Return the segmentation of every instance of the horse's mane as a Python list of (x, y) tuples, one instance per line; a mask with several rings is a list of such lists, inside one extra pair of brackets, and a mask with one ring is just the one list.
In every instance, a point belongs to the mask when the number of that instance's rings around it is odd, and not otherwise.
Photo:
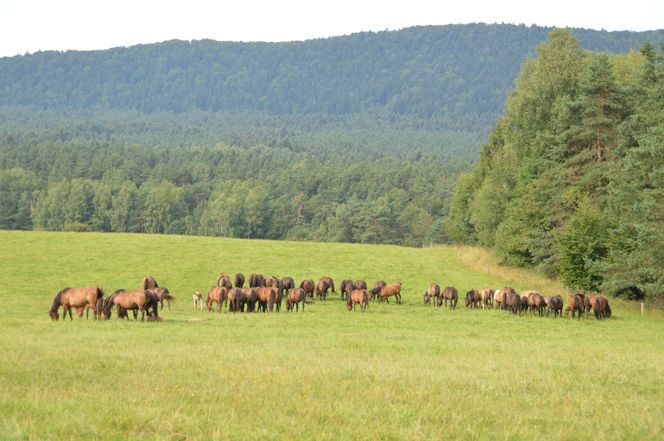
[(61, 304), (61, 301), (62, 295), (68, 290), (72, 288), (68, 287), (57, 293), (53, 300), (51, 307), (51, 311), (57, 311)]

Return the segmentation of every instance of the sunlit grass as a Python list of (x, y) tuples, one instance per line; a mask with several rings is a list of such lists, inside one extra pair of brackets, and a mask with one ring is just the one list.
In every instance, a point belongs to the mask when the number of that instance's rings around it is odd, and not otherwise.
[[(664, 324), (658, 317), (641, 317), (631, 305), (615, 304), (613, 318), (605, 321), (518, 317), (499, 311), (446, 310), (421, 305), (422, 295), (429, 282), (458, 286), (460, 293), (472, 287), (512, 285), (517, 289), (533, 288), (546, 293), (561, 292), (561, 285), (526, 271), (496, 266), (489, 251), (460, 247), (414, 249), (386, 246), (255, 241), (192, 237), (101, 234), (0, 232), (0, 272), (3, 276), (0, 293), (0, 439), (409, 439), (661, 439), (664, 435)], [(290, 275), (297, 280), (320, 277), (382, 279), (404, 283), (404, 305), (371, 304), (366, 312), (347, 312), (338, 297), (308, 305), (305, 313), (236, 315), (193, 311), (191, 292), (208, 290), (220, 271)], [(63, 287), (98, 283), (108, 294), (119, 287), (136, 287), (145, 274), (152, 274), (178, 298), (171, 311), (164, 310), (162, 323), (80, 320), (52, 323), (46, 312), (55, 293)]]

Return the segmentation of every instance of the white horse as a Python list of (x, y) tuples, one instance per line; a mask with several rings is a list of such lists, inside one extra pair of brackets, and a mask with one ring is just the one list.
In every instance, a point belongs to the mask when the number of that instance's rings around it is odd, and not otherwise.
[(203, 310), (203, 298), (202, 300), (203, 295), (199, 291), (195, 291), (193, 294), (194, 309), (197, 310)]

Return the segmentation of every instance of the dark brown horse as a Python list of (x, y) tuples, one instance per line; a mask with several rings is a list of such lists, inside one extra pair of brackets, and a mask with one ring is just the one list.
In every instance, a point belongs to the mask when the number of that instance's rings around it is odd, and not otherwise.
[(368, 293), (366, 289), (354, 289), (347, 298), (347, 310), (352, 311), (355, 307), (355, 305), (359, 304), (363, 313), (366, 309), (368, 304)]
[(58, 311), (61, 305), (63, 309), (63, 319), (69, 312), (70, 320), (73, 320), (72, 312), (72, 308), (82, 308), (79, 313), (77, 310), (77, 316), (81, 316), (84, 309), (93, 309), (94, 313), (94, 319), (101, 318), (96, 307), (99, 300), (103, 298), (103, 292), (99, 287), (93, 286), (87, 286), (79, 288), (66, 288), (57, 293), (52, 303), (49, 314), (52, 320), (59, 320), (59, 315)]
[(221, 312), (222, 307), (222, 303), (225, 308), (228, 301), (228, 291), (229, 291), (226, 287), (216, 286), (212, 286), (208, 292), (207, 297), (206, 304), (208, 311), (212, 311), (212, 307), (213, 303), (217, 303), (218, 307), (218, 312)]
[(341, 298), (342, 300), (346, 299), (351, 292), (356, 288), (354, 283), (351, 279), (346, 279), (342, 281), (341, 286)]
[(286, 294), (291, 290), (295, 288), (295, 282), (293, 278), (289, 276), (286, 276), (282, 278), (280, 282), (281, 288), (283, 294)]
[(222, 272), (218, 277), (217, 280), (217, 286), (226, 288), (228, 290), (232, 288), (232, 284), (229, 276)]
[(249, 282), (249, 287), (254, 288), (264, 286), (264, 278), (263, 274), (257, 273), (253, 273), (250, 275)]
[(479, 291), (475, 289), (471, 289), (466, 293), (465, 306), (468, 307), (473, 308), (471, 309), (477, 308), (481, 301), (481, 296)]
[(516, 292), (514, 288), (510, 287), (504, 287), (500, 290), (500, 294), (502, 298), (501, 309), (504, 309), (502, 310), (508, 309), (507, 301), (510, 294), (516, 294)]
[(603, 295), (593, 295), (588, 299), (596, 319), (601, 319), (611, 317), (611, 309), (609, 305), (608, 298)]
[(455, 309), (458, 302), (458, 291), (456, 288), (447, 286), (443, 291), (440, 296), (438, 300), (438, 307), (442, 306), (443, 301), (447, 307), (448, 299), (450, 303), (449, 308), (453, 310)]
[(424, 295), (423, 301), (425, 305), (429, 305), (432, 298), (434, 301), (430, 303), (435, 305), (441, 294), (440, 287), (437, 283), (431, 283), (427, 289)]
[(235, 287), (239, 288), (243, 288), (243, 286), (245, 282), (245, 276), (241, 273), (236, 273), (234, 277), (234, 279)]
[(243, 312), (245, 311), (245, 306), (247, 312), (255, 312), (255, 308), (257, 300), (258, 295), (257, 294), (257, 288), (253, 288), (244, 288), (240, 290), (242, 294), (240, 300), (240, 311)]
[(554, 318), (558, 316), (558, 315), (562, 316), (563, 310), (563, 298), (559, 295), (554, 296), (547, 296), (543, 298), (547, 307), (547, 317), (549, 314), (552, 310), (554, 313)]
[(144, 290), (156, 288), (160, 287), (159, 286), (156, 281), (154, 277), (150, 275), (148, 275), (142, 279), (142, 283), (141, 285), (143, 289)]
[(227, 298), (229, 306), (229, 311), (234, 312), (240, 312), (241, 310), (242, 289), (246, 288), (235, 288), (229, 289)]
[(287, 311), (292, 311), (295, 305), (296, 312), (299, 311), (299, 303), (302, 302), (303, 312), (304, 312), (305, 305), (306, 301), (306, 295), (305, 291), (301, 288), (296, 288), (290, 290), (287, 295), (286, 303)]
[(163, 305), (165, 299), (167, 303), (169, 311), (171, 308), (171, 304), (175, 299), (170, 293), (168, 289), (164, 287), (159, 288), (153, 288), (147, 290), (153, 293), (158, 297), (160, 304), (162, 311), (163, 309)]
[(375, 282), (373, 286), (373, 289), (377, 288), (381, 288), (387, 285), (387, 283), (383, 280), (379, 280)]
[(314, 281), (310, 279), (305, 279), (307, 280), (304, 280), (300, 283), (299, 288), (303, 289), (306, 293), (307, 297), (312, 298), (314, 297), (315, 285)]
[(506, 309), (510, 309), (514, 315), (521, 313), (520, 309), (521, 303), (521, 296), (515, 292), (506, 293), (506, 297), (505, 304)]
[(385, 301), (389, 304), (389, 297), (394, 295), (398, 304), (401, 304), (401, 284), (398, 282), (383, 286), (382, 288), (376, 288), (372, 289), (372, 294), (378, 296), (380, 302)]
[(542, 316), (544, 312), (545, 308), (545, 304), (544, 299), (539, 293), (533, 291), (529, 293), (527, 302), (530, 312), (536, 313), (540, 316)]
[(110, 296), (105, 299), (103, 307), (103, 313), (106, 319), (110, 318), (113, 306), (118, 306), (126, 310), (140, 310), (142, 314), (142, 321), (144, 321), (146, 312), (150, 315), (158, 316), (158, 299), (154, 294), (147, 290), (137, 290), (129, 291), (122, 289), (116, 291)]
[(359, 279), (354, 282), (355, 288), (356, 289), (362, 289), (367, 290), (367, 284), (365, 280)]

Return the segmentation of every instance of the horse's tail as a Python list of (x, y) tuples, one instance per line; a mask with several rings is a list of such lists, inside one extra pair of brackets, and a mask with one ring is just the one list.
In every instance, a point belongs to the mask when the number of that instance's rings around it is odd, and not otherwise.
[(104, 294), (102, 289), (101, 288), (97, 286), (96, 288), (97, 300), (103, 299)]
[(273, 312), (275, 300), (275, 291), (274, 289), (270, 289), (270, 292), (268, 298), (268, 310), (271, 312)]
[(610, 318), (612, 314), (612, 311), (609, 305), (608, 299), (606, 302), (605, 317)]

